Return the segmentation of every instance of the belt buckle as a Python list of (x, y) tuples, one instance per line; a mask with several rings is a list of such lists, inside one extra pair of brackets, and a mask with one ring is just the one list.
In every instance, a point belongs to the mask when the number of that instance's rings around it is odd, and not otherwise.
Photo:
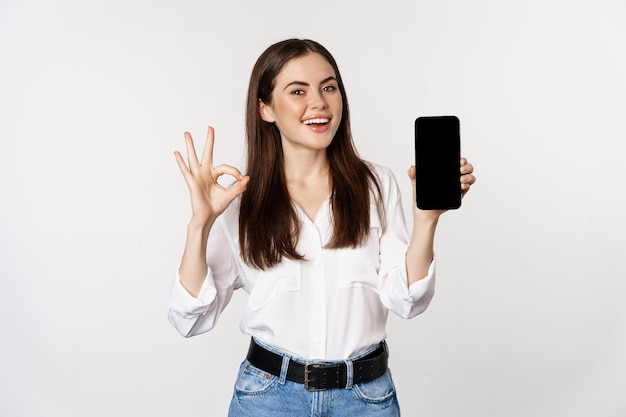
[(311, 365), (314, 369), (316, 366), (325, 366), (328, 364), (324, 362), (309, 362), (304, 365), (304, 387), (306, 391), (311, 392), (315, 392), (324, 391), (327, 389), (325, 388), (314, 388), (309, 386), (310, 378), (309, 380), (309, 375), (311, 372), (310, 366), (311, 368)]

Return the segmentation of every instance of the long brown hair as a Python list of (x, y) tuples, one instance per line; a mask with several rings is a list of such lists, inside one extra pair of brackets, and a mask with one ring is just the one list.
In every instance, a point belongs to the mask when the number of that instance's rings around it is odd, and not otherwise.
[(331, 198), (333, 233), (330, 241), (326, 243), (327, 248), (357, 247), (363, 243), (369, 233), (370, 207), (370, 183), (374, 184), (379, 211), (381, 204), (380, 182), (370, 167), (358, 156), (352, 140), (347, 97), (337, 64), (331, 54), (320, 44), (311, 40), (290, 39), (273, 44), (259, 57), (252, 71), (248, 92), (246, 118), (247, 148), (247, 165), (246, 174), (250, 176), (250, 181), (241, 198), (239, 221), (239, 233), (242, 256), (247, 263), (261, 269), (266, 269), (281, 261), (283, 256), (293, 259), (304, 259), (296, 250), (297, 240), (299, 233), (299, 221), (290, 198), (285, 179), (281, 135), (276, 125), (262, 120), (259, 113), (260, 103), (271, 104), (276, 77), (288, 61), (310, 53), (317, 53), (323, 56), (334, 69), (343, 104), (343, 116), (335, 136), (327, 149), (332, 187)]

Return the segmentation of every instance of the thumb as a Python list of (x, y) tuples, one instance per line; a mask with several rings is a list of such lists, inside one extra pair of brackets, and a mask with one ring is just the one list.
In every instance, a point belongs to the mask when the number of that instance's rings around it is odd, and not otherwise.
[(229, 193), (231, 193), (233, 198), (244, 192), (246, 189), (250, 179), (250, 177), (246, 175), (247, 176), (242, 176), (240, 180), (237, 180), (235, 184), (227, 189)]
[(416, 177), (416, 168), (413, 164), (407, 171), (407, 174), (412, 181), (414, 182)]

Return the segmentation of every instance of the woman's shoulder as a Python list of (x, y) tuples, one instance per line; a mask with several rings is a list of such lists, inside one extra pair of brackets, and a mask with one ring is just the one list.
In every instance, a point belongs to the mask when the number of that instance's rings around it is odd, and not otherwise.
[(389, 175), (393, 176), (393, 173), (390, 168), (384, 165), (378, 164), (380, 163), (364, 160), (365, 164), (366, 165), (377, 175), (389, 176)]
[(397, 187), (397, 181), (395, 176), (392, 170), (388, 167), (374, 162), (368, 161), (364, 161), (373, 174), (377, 177), (379, 184), (383, 192), (385, 193)]

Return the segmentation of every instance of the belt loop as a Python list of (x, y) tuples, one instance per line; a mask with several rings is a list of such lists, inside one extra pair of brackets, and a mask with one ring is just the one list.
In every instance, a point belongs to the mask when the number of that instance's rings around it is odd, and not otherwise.
[(278, 382), (282, 385), (286, 384), (285, 383), (288, 369), (290, 360), (290, 356), (286, 355), (285, 354), (282, 358), (281, 372), (280, 373)]
[(347, 369), (346, 382), (346, 389), (352, 389), (353, 383), (353, 364), (352, 360), (348, 359), (344, 360)]

